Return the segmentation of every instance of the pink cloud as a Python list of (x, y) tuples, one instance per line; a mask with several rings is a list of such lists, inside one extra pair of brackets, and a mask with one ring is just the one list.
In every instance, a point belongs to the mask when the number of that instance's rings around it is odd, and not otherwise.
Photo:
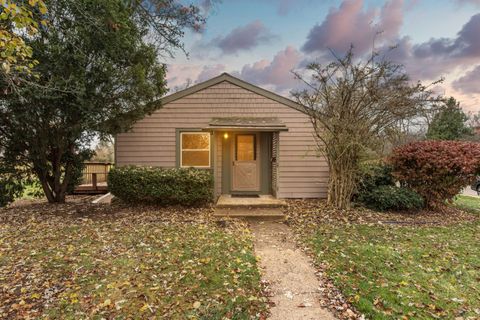
[(220, 74), (225, 71), (225, 65), (221, 64), (210, 65), (190, 64), (172, 64), (167, 67), (167, 80), (168, 86), (171, 90), (176, 91), (190, 85), (207, 80), (216, 76)]
[[(454, 38), (433, 38), (426, 42), (417, 44), (413, 43), (409, 37), (403, 37), (397, 41), (398, 48), (386, 55), (389, 59), (406, 66), (406, 70), (411, 76), (413, 80), (424, 79), (437, 80), (435, 79), (443, 76), (448, 78), (452, 72), (471, 67), (472, 63), (478, 62), (480, 57), (480, 41), (477, 40), (480, 33), (480, 14), (476, 14), (464, 25)], [(385, 52), (387, 48), (385, 46), (380, 50)]]
[(456, 80), (452, 84), (453, 88), (461, 92), (468, 94), (480, 94), (480, 64), (472, 70), (468, 72), (463, 76)]
[(245, 65), (236, 75), (245, 80), (260, 85), (267, 86), (278, 92), (283, 91), (286, 89), (290, 89), (297, 85), (298, 81), (294, 79), (294, 75), (290, 72), (297, 67), (301, 60), (302, 56), (298, 50), (291, 46), (287, 46), (285, 49), (277, 53), (271, 61), (265, 60), (261, 60), (254, 63)]
[(292, 7), (295, 6), (295, 5), (297, 1), (295, 0), (280, 0), (279, 4), (278, 5), (277, 12), (278, 14), (283, 16), (288, 14)]
[(414, 53), (416, 57), (421, 58), (432, 56), (440, 56), (452, 58), (467, 58), (480, 56), (480, 43), (479, 39), (480, 27), (480, 13), (472, 16), (470, 19), (462, 28), (458, 33), (456, 38), (444, 38), (432, 39), (429, 41), (416, 46)]
[(383, 33), (381, 39), (387, 41), (398, 38), (398, 34), (403, 21), (403, 0), (393, 0), (386, 2), (380, 11), (373, 8), (364, 10), (364, 4), (363, 0), (344, 0), (341, 4), (339, 8), (332, 8), (323, 22), (314, 26), (310, 31), (304, 44), (302, 50), (307, 53), (327, 51), (329, 48), (336, 52), (343, 53), (353, 44), (357, 54), (362, 54), (371, 50), (375, 35), (379, 32)]
[(226, 68), (226, 66), (222, 64), (215, 64), (217, 65), (205, 66), (204, 65), (203, 69), (198, 76), (196, 80), (197, 83), (205, 81), (217, 76), (221, 74)]
[(169, 89), (174, 89), (175, 87), (179, 87), (184, 86), (188, 82), (193, 82), (198, 76), (202, 70), (202, 67), (198, 65), (184, 64), (172, 64), (167, 66), (167, 81)]
[(403, 7), (404, 3), (403, 0), (388, 1), (381, 9), (379, 26), (380, 30), (387, 39), (394, 39), (398, 37), (400, 29), (403, 23)]
[(274, 37), (261, 21), (257, 20), (244, 26), (238, 27), (234, 29), (224, 37), (217, 37), (211, 43), (221, 49), (224, 54), (233, 54), (243, 50), (249, 50), (261, 44), (269, 43)]
[(461, 5), (466, 4), (472, 4), (476, 6), (480, 6), (480, 0), (455, 0), (457, 3)]

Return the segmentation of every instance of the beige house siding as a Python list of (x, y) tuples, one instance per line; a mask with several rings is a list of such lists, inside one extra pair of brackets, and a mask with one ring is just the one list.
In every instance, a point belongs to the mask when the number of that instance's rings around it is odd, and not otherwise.
[[(277, 117), (286, 124), (288, 131), (280, 132), (279, 145), (277, 192), (277, 198), (294, 198), (325, 197), (328, 178), (328, 167), (325, 160), (316, 156), (312, 126), (307, 116), (302, 112), (226, 81), (219, 83), (166, 104), (160, 109), (135, 124), (130, 132), (121, 134), (116, 137), (116, 164), (120, 166), (127, 165), (138, 165), (168, 167), (175, 167), (177, 163), (176, 156), (176, 129), (197, 129), (208, 126), (212, 117)], [(221, 192), (222, 138), (220, 133), (212, 136), (212, 141), (214, 156), (213, 168), (216, 182), (215, 189), (217, 194)]]

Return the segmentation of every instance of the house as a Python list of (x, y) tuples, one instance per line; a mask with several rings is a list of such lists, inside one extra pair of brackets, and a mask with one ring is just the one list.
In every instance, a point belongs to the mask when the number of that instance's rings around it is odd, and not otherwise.
[(245, 195), (272, 195), (278, 198), (303, 198), (326, 197), (328, 177), (328, 164), (324, 158), (318, 156), (316, 140), (310, 119), (304, 112), (302, 107), (293, 101), (224, 73), (216, 77), (165, 97), (162, 100), (162, 107), (150, 115), (135, 123), (131, 131), (116, 136), (115, 157), (117, 166), (136, 165), (170, 168), (175, 167), (192, 167), (213, 170), (216, 197), (222, 194)]

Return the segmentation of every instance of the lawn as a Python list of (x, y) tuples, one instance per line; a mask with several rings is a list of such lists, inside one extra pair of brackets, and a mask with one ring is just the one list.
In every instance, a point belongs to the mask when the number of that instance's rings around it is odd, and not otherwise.
[(142, 318), (160, 317), (171, 319), (253, 319), (262, 317), (266, 309), (266, 300), (263, 296), (250, 235), (242, 224), (231, 222), (226, 228), (209, 221), (204, 209), (191, 209), (185, 214), (179, 209), (119, 209), (119, 213), (105, 208), (96, 213), (88, 211), (97, 209), (81, 206), (52, 206), (44, 205), (0, 210), (0, 318), (59, 318), (63, 319)]
[(454, 201), (453, 205), (456, 207), (469, 212), (477, 214), (480, 214), (480, 197), (468, 196), (462, 195), (458, 195)]
[(385, 226), (370, 224), (318, 225), (314, 234), (307, 241), (318, 263), (326, 264), (326, 274), (357, 309), (371, 319), (455, 319), (480, 319), (480, 222), (451, 226), (420, 227), (408, 226)]

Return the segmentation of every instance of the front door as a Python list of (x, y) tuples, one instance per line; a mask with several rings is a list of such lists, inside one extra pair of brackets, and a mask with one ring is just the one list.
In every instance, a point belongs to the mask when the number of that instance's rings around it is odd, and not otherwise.
[(232, 177), (232, 191), (260, 191), (260, 184), (259, 147), (258, 134), (247, 134), (240, 133), (235, 135), (232, 153), (233, 164)]

